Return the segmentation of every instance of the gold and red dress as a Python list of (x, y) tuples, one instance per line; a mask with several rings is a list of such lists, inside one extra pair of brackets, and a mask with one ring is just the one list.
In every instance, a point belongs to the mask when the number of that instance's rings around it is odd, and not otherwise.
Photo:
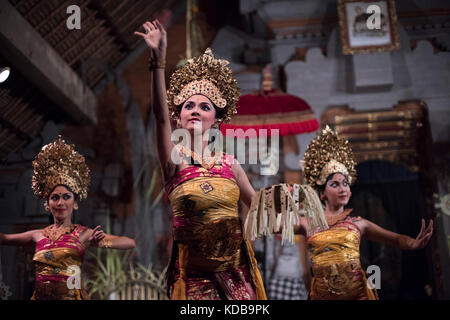
[(83, 286), (81, 279), (79, 283), (80, 285), (78, 289), (75, 281), (72, 285), (68, 286), (68, 279), (81, 269), (85, 249), (79, 240), (79, 235), (87, 228), (80, 225), (72, 225), (71, 230), (55, 242), (46, 237), (37, 242), (35, 253), (33, 259), (36, 271), (35, 289), (31, 300), (81, 300), (90, 299)]
[(312, 280), (310, 292), (310, 300), (378, 300), (376, 289), (370, 289), (367, 284), (366, 275), (361, 265), (360, 258), (360, 243), (361, 233), (358, 227), (354, 222), (361, 219), (360, 217), (348, 217), (332, 225), (326, 230), (318, 232), (308, 237), (307, 241), (309, 248), (312, 265)]
[(204, 300), (236, 300), (267, 299), (264, 288), (251, 245), (248, 240), (243, 239), (241, 223), (238, 213), (238, 203), (240, 191), (231, 168), (233, 160), (231, 156), (224, 155), (221, 165), (217, 164), (208, 170), (198, 166), (191, 166), (177, 172), (166, 184), (166, 190), (173, 209), (173, 247), (168, 269), (168, 294), (171, 299)]

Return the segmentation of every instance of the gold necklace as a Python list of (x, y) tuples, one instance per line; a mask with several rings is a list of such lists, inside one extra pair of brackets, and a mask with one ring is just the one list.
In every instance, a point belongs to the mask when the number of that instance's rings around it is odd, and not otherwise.
[(65, 234), (72, 232), (74, 226), (72, 223), (70, 226), (57, 228), (56, 229), (55, 224), (54, 224), (45, 228), (43, 232), (44, 236), (46, 237), (53, 242), (57, 241), (59, 239)]
[(218, 155), (210, 156), (200, 156), (196, 153), (190, 149), (188, 149), (183, 146), (179, 145), (179, 148), (184, 155), (191, 158), (198, 163), (200, 163), (202, 167), (208, 170), (212, 168), (221, 158), (222, 156), (222, 152)]
[(325, 216), (328, 225), (331, 226), (335, 224), (346, 217), (347, 216), (348, 216), (351, 211), (352, 210), (345, 210), (345, 211), (339, 214), (335, 214), (327, 216)]

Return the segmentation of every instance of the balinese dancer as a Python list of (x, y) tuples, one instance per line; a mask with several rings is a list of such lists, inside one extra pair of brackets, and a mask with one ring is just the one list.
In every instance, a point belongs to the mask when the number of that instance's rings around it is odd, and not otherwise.
[(127, 237), (122, 237), (105, 234), (98, 226), (93, 229), (77, 224), (72, 224), (72, 218), (73, 210), (78, 210), (78, 203), (87, 197), (88, 186), (90, 182), (89, 170), (82, 155), (75, 151), (73, 145), (68, 145), (59, 137), (53, 142), (44, 146), (33, 162), (32, 188), (37, 196), (45, 200), (45, 209), (53, 215), (54, 224), (42, 229), (33, 230), (18, 234), (0, 234), (0, 244), (19, 246), (37, 245), (33, 259), (36, 271), (35, 288), (31, 300), (77, 300), (90, 299), (83, 285), (80, 275), (85, 250), (90, 246), (120, 249), (130, 249), (135, 247), (135, 241)]
[[(208, 153), (208, 138), (204, 141), (198, 151), (193, 143), (190, 147), (175, 145), (171, 138), (172, 131), (169, 116), (177, 121), (177, 126), (193, 139), (196, 128), (200, 128), (202, 136), (212, 128), (217, 128), (222, 121), (227, 122), (236, 111), (236, 103), (239, 97), (239, 90), (226, 61), (215, 58), (209, 49), (202, 55), (193, 59), (172, 74), (169, 89), (166, 94), (165, 86), (164, 69), (167, 43), (165, 30), (159, 22), (155, 20), (144, 24), (145, 33), (135, 33), (143, 38), (152, 51), (153, 59), (150, 63), (150, 70), (153, 74), (155, 99), (153, 110), (156, 120), (156, 130), (157, 148), (168, 195), (173, 211), (173, 247), (168, 269), (168, 294), (171, 299), (206, 300), (217, 300), (226, 299), (233, 300), (266, 299), (265, 291), (250, 242), (243, 238), (241, 222), (238, 212), (238, 202), (240, 198), (248, 206), (255, 192), (242, 168), (232, 157), (220, 151)], [(176, 162), (177, 157), (188, 161)]]
[[(373, 300), (378, 299), (377, 292), (372, 283), (368, 284), (365, 273), (360, 263), (360, 242), (362, 238), (394, 246), (404, 250), (416, 250), (424, 248), (432, 236), (433, 228), (433, 220), (425, 229), (425, 222), (422, 218), (422, 227), (416, 239), (389, 231), (363, 218), (349, 216), (352, 210), (345, 208), (351, 196), (350, 186), (356, 179), (355, 163), (352, 151), (347, 141), (341, 138), (327, 126), (308, 146), (302, 164), (308, 185), (292, 185), (282, 184), (259, 190), (253, 199), (245, 226), (246, 237), (252, 240), (264, 234), (282, 232), (283, 239), (292, 241), (294, 232), (306, 236), (311, 260), (312, 278), (310, 289), (310, 300)], [(325, 210), (321, 206), (320, 201), (325, 204)]]
[[(361, 266), (360, 259), (360, 243), (362, 236), (366, 239), (397, 247), (404, 250), (415, 250), (424, 248), (432, 236), (433, 228), (433, 220), (425, 229), (425, 222), (422, 218), (421, 230), (415, 239), (405, 235), (398, 234), (382, 228), (368, 220), (357, 216), (350, 216), (352, 209), (344, 209), (351, 196), (350, 185), (355, 182), (356, 178), (355, 162), (353, 158), (353, 153), (347, 141), (341, 138), (327, 126), (309, 145), (304, 155), (304, 173), (308, 184), (318, 190), (320, 199), (325, 203), (325, 216), (329, 228), (325, 230), (317, 229), (307, 233), (307, 240), (310, 250), (313, 275), (310, 294), (311, 299), (353, 299), (365, 300), (378, 299), (376, 289), (368, 286), (365, 273)], [(307, 230), (303, 227), (303, 232)]]

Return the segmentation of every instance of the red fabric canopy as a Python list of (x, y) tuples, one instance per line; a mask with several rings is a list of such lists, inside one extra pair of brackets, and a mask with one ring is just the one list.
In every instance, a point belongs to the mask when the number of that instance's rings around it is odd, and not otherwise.
[[(230, 123), (221, 125), (221, 132), (227, 136), (227, 128), (235, 130), (229, 134), (237, 137), (265, 135), (258, 130), (262, 129), (267, 129), (267, 135), (269, 136), (277, 134), (271, 132), (271, 129), (278, 129), (281, 136), (295, 135), (308, 132), (313, 132), (319, 129), (319, 123), (309, 105), (301, 98), (288, 94), (283, 93), (281, 90), (272, 90), (268, 92), (260, 91), (254, 93), (241, 96), (237, 106), (237, 113), (232, 119)], [(243, 132), (240, 130), (234, 131), (242, 128)], [(256, 129), (247, 131), (249, 129)]]

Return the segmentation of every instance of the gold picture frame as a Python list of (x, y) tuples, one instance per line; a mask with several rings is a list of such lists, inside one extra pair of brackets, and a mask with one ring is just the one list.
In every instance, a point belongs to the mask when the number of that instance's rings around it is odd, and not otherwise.
[[(400, 48), (399, 36), (397, 24), (397, 18), (394, 0), (382, 0), (378, 1), (368, 0), (338, 0), (338, 11), (340, 32), (341, 36), (342, 50), (344, 55), (364, 54), (396, 50)], [(378, 19), (374, 19), (375, 11), (366, 12), (369, 6), (375, 6), (378, 15)], [(373, 25), (374, 21), (378, 21), (378, 27)], [(369, 21), (371, 23), (369, 29)]]

